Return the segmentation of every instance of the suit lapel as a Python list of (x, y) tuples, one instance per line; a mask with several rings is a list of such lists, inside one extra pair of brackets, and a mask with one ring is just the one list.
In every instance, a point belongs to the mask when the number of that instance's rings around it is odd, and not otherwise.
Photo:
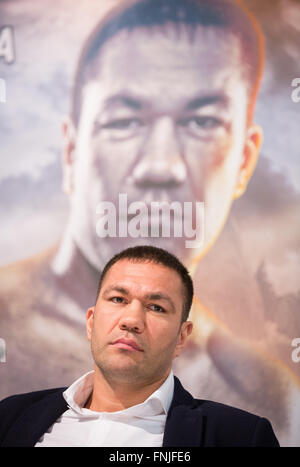
[(30, 446), (34, 446), (38, 440), (48, 429), (67, 409), (67, 404), (61, 393), (67, 388), (62, 388), (55, 392), (50, 394), (46, 397), (35, 403), (26, 409), (23, 413), (15, 422), (9, 431), (2, 445), (4, 447), (11, 447), (16, 446), (21, 447)]
[(174, 391), (174, 395), (170, 409), (167, 417), (163, 442), (163, 447), (187, 447), (200, 446), (203, 438), (203, 417), (199, 408), (197, 410), (198, 405), (190, 393), (187, 392), (182, 386), (177, 377), (174, 377), (175, 382)]

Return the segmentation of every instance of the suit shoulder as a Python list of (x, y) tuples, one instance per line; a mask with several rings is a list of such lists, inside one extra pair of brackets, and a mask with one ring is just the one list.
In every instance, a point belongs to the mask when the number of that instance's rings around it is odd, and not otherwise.
[(57, 393), (62, 393), (65, 387), (56, 388), (37, 391), (13, 395), (6, 398), (0, 401), (0, 445), (8, 432), (15, 422), (20, 417), (22, 417), (25, 412), (37, 403), (45, 401), (47, 404), (48, 397)]
[(279, 446), (278, 441), (273, 431), (271, 423), (265, 418), (242, 409), (214, 401), (195, 399), (195, 408), (200, 410), (202, 415), (206, 421), (206, 428), (213, 437), (220, 445), (229, 446), (234, 446), (236, 442), (242, 446)]
[(255, 424), (260, 417), (257, 415), (249, 412), (243, 409), (232, 406), (222, 403), (210, 400), (195, 399), (197, 407), (201, 407), (202, 411), (210, 415), (214, 415), (218, 417), (227, 417), (229, 416), (235, 418), (243, 418), (254, 421)]
[(56, 392), (62, 392), (67, 388), (62, 387), (60, 388), (55, 388), (25, 393), (13, 395), (6, 398), (0, 401), (0, 420), (4, 421), (6, 419), (14, 419), (20, 415), (25, 410), (31, 405)]
[(15, 404), (32, 401), (33, 402), (37, 401), (50, 394), (55, 392), (59, 392), (64, 390), (67, 388), (65, 387), (59, 387), (57, 388), (53, 388), (35, 391), (31, 392), (16, 394), (5, 398), (0, 401), (0, 407), (7, 404)]

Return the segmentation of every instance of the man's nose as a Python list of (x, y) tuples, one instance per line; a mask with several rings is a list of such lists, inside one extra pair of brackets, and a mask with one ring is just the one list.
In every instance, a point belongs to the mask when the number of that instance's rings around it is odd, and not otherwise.
[(137, 333), (143, 333), (145, 325), (144, 318), (144, 312), (142, 304), (138, 300), (134, 300), (126, 306), (126, 309), (123, 309), (121, 317), (119, 321), (119, 325), (120, 329), (129, 331)]
[(184, 182), (187, 174), (185, 161), (182, 156), (180, 145), (174, 124), (170, 117), (160, 117), (149, 130), (144, 140), (135, 166), (133, 172), (133, 178), (136, 184), (143, 187), (151, 186), (162, 187), (169, 187), (176, 186)]

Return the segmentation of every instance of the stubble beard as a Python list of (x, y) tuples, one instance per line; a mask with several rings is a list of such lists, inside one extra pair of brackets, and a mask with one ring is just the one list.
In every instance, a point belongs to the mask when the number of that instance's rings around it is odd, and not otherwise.
[[(130, 355), (130, 351), (123, 349), (119, 349), (120, 355), (119, 360), (116, 355), (110, 358), (104, 355), (105, 350), (92, 346), (92, 353), (95, 364), (102, 375), (107, 382), (112, 385), (117, 384), (141, 386), (142, 387), (149, 385), (160, 379), (166, 374), (167, 366), (162, 363), (154, 366), (151, 363), (144, 360), (139, 362), (135, 361)], [(124, 365), (119, 361), (122, 359), (124, 360)]]
[[(100, 349), (92, 344), (91, 347), (93, 357), (95, 364), (106, 381), (113, 383), (132, 384), (140, 382), (144, 380), (146, 376), (143, 370), (146, 365), (141, 362), (136, 362), (128, 354), (131, 352), (124, 349), (119, 349), (120, 357), (116, 356), (105, 356), (105, 349)], [(120, 363), (123, 358), (124, 364)]]

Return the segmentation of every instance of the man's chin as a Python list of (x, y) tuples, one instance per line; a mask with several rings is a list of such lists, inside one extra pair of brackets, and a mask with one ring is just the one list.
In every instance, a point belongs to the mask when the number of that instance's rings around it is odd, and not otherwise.
[(103, 375), (107, 381), (116, 382), (123, 384), (131, 384), (136, 382), (143, 381), (145, 377), (143, 373), (143, 368), (131, 359), (131, 361), (128, 359), (120, 358), (118, 362), (111, 363), (107, 364), (98, 364), (96, 363), (100, 371)]

